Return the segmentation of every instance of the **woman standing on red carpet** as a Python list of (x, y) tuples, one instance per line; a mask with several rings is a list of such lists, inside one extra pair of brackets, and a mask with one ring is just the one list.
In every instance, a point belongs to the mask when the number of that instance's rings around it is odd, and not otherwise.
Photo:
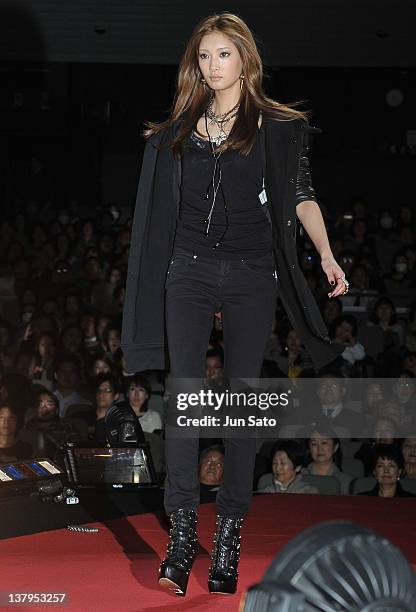
[[(165, 348), (167, 344), (172, 378), (203, 379), (205, 357), (215, 312), (222, 312), (225, 356), (224, 373), (228, 378), (255, 378), (259, 376), (278, 294), (317, 368), (333, 360), (344, 348), (332, 345), (318, 309), (297, 261), (295, 238), (298, 218), (320, 254), (322, 268), (332, 286), (331, 297), (345, 293), (348, 285), (343, 272), (334, 259), (310, 177), (306, 143), (307, 124), (306, 114), (268, 98), (262, 88), (262, 64), (253, 36), (246, 24), (236, 15), (225, 13), (205, 18), (192, 33), (179, 67), (175, 99), (169, 118), (161, 124), (149, 123), (133, 224), (123, 323), (122, 345), (128, 371), (165, 368)], [(178, 439), (166, 431), (166, 467), (165, 509), (172, 523), (167, 554), (159, 570), (159, 583), (184, 596), (197, 547), (196, 529), (199, 498), (197, 438)], [(235, 593), (237, 586), (241, 523), (250, 506), (256, 448), (255, 438), (224, 438), (225, 452), (224, 478), (216, 500), (218, 514), (208, 584), (210, 592)]]

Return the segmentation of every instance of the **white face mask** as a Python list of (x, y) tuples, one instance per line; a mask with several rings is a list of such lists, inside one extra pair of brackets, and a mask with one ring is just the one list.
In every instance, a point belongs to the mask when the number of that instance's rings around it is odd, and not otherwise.
[(403, 274), (407, 273), (408, 269), (407, 263), (403, 262), (401, 263), (396, 263), (395, 266), (395, 270), (399, 273), (403, 273)]
[(32, 317), (32, 312), (23, 312), (22, 315), (22, 322), (26, 324), (30, 322)]
[(115, 208), (111, 207), (113, 208), (110, 208), (110, 212), (112, 215), (114, 220), (116, 221), (118, 220), (120, 215), (119, 211)]
[(380, 220), (380, 226), (384, 229), (389, 229), (392, 227), (393, 223), (393, 221), (391, 217), (382, 217)]

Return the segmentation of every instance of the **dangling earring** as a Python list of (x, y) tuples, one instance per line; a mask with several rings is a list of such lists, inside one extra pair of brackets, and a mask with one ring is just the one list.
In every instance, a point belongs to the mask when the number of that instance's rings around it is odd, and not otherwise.
[(242, 73), (239, 78), (240, 78), (240, 91), (242, 90), (243, 86), (243, 84), (245, 76)]
[(200, 81), (203, 85), (204, 87), (206, 83), (206, 81), (202, 76), (200, 80)]

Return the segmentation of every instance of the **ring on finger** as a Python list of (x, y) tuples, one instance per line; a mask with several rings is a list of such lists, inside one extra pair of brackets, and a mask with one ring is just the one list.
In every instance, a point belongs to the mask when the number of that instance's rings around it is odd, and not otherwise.
[(335, 278), (337, 279), (335, 280), (342, 280), (343, 283), (347, 286), (349, 286), (349, 282), (346, 279), (345, 275), (344, 275), (340, 277)]

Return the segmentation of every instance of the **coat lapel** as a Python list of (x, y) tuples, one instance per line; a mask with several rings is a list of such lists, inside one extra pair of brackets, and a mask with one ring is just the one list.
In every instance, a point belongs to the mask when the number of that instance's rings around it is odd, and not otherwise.
[[(182, 165), (182, 155), (174, 156), (174, 160), (173, 185), (172, 184), (173, 191), (173, 197), (178, 213), (181, 196)], [(179, 121), (176, 121), (172, 128), (173, 132), (173, 137), (175, 137), (177, 133), (179, 125)]]

